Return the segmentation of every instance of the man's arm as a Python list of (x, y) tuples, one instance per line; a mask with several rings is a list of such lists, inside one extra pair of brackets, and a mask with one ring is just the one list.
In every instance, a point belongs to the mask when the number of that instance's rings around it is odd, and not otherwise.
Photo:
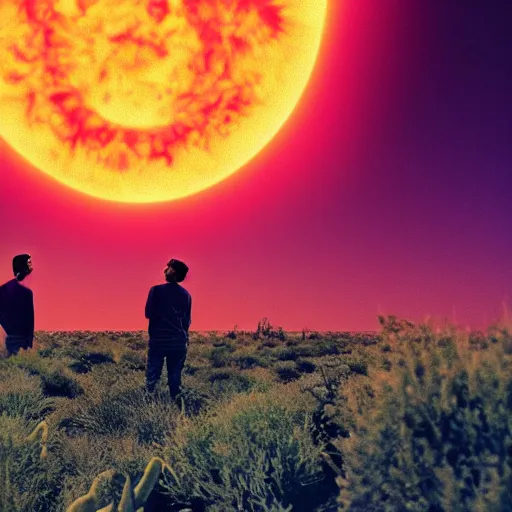
[(191, 323), (191, 308), (192, 300), (190, 295), (189, 294), (188, 312), (188, 322), (187, 331), (190, 327)]
[(3, 299), (4, 291), (4, 287), (2, 286), (0, 286), (0, 326), (3, 330), (3, 324), (4, 320), (3, 318), (5, 305), (4, 304), (4, 297)]
[(30, 289), (30, 293), (28, 297), (28, 306), (27, 311), (28, 309), (27, 322), (27, 326), (31, 334), (32, 333), (34, 332), (35, 322), (34, 304), (33, 297), (33, 293)]
[(149, 292), (145, 308), (145, 316), (148, 320), (149, 319), (153, 316), (154, 302), (154, 296), (155, 292), (154, 291), (154, 287), (152, 287)]
[(28, 297), (27, 320), (27, 326), (29, 330), (31, 338), (29, 343), (29, 347), (32, 348), (33, 342), (33, 337), (35, 325), (34, 303), (33, 298), (33, 293), (31, 289)]

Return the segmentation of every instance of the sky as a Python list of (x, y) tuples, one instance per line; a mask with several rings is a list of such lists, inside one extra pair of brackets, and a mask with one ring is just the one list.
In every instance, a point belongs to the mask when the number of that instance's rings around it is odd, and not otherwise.
[(192, 293), (192, 331), (254, 329), (262, 317), (287, 330), (353, 331), (378, 329), (377, 315), (393, 315), (419, 322), (429, 317), (452, 320), (459, 325), (482, 328), (501, 315), (504, 305), (510, 307), (512, 288), (512, 200), (512, 100), (510, 1), (470, 2), (463, 0), (331, 0), (320, 54), (307, 89), (287, 123), (263, 151), (231, 177), (204, 192), (177, 201), (146, 205), (132, 205), (102, 201), (64, 187), (25, 162), (0, 140), (0, 282), (10, 280), (12, 255), (30, 252), (35, 270), (25, 283), (34, 290), (37, 330), (136, 330), (148, 328), (143, 309), (150, 286), (162, 282), (164, 264), (172, 257), (184, 260), (191, 269), (183, 285)]

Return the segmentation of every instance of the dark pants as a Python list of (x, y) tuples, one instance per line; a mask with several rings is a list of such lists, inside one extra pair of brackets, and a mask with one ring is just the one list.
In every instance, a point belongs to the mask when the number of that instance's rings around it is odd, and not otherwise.
[(148, 392), (153, 392), (161, 376), (165, 358), (167, 368), (168, 384), (170, 392), (172, 398), (174, 398), (179, 394), (181, 385), (181, 373), (185, 363), (187, 352), (186, 347), (182, 349), (174, 349), (156, 348), (149, 346), (146, 374), (146, 388)]
[(10, 335), (12, 336), (7, 336), (5, 342), (6, 348), (8, 352), (8, 357), (13, 355), (17, 355), (20, 349), (22, 348), (26, 350), (32, 347), (33, 337), (29, 336), (24, 336)]

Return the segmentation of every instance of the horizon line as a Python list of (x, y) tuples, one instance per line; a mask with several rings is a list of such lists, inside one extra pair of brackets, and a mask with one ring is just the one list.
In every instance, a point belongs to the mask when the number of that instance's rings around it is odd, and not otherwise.
[[(137, 333), (143, 333), (148, 334), (147, 329), (137, 329), (133, 330), (113, 329), (96, 330), (86, 329), (76, 329), (72, 330), (66, 329), (41, 329), (34, 331), (34, 334), (43, 333), (105, 333), (114, 334)], [(380, 332), (376, 330), (321, 330), (313, 329), (291, 330), (287, 330), (283, 329), (283, 333), (300, 334), (303, 332), (310, 333), (339, 333), (348, 334), (355, 333), (374, 334)], [(213, 329), (211, 330), (193, 330), (189, 331), (189, 334), (203, 334), (225, 332), (235, 332), (241, 334), (247, 334), (256, 332), (256, 330), (244, 330), (242, 329), (234, 331), (233, 329)]]

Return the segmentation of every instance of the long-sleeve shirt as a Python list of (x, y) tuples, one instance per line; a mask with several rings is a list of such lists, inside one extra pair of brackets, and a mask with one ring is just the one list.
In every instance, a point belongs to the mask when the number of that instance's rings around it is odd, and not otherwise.
[(0, 323), (8, 336), (33, 336), (34, 332), (34, 313), (33, 292), (14, 278), (0, 287)]
[(149, 326), (148, 330), (150, 338), (150, 346), (166, 348), (181, 348), (186, 347), (188, 340), (188, 332), (191, 322), (191, 297), (188, 291), (177, 283), (167, 283), (154, 286), (150, 289), (145, 309), (145, 315), (149, 322)]

